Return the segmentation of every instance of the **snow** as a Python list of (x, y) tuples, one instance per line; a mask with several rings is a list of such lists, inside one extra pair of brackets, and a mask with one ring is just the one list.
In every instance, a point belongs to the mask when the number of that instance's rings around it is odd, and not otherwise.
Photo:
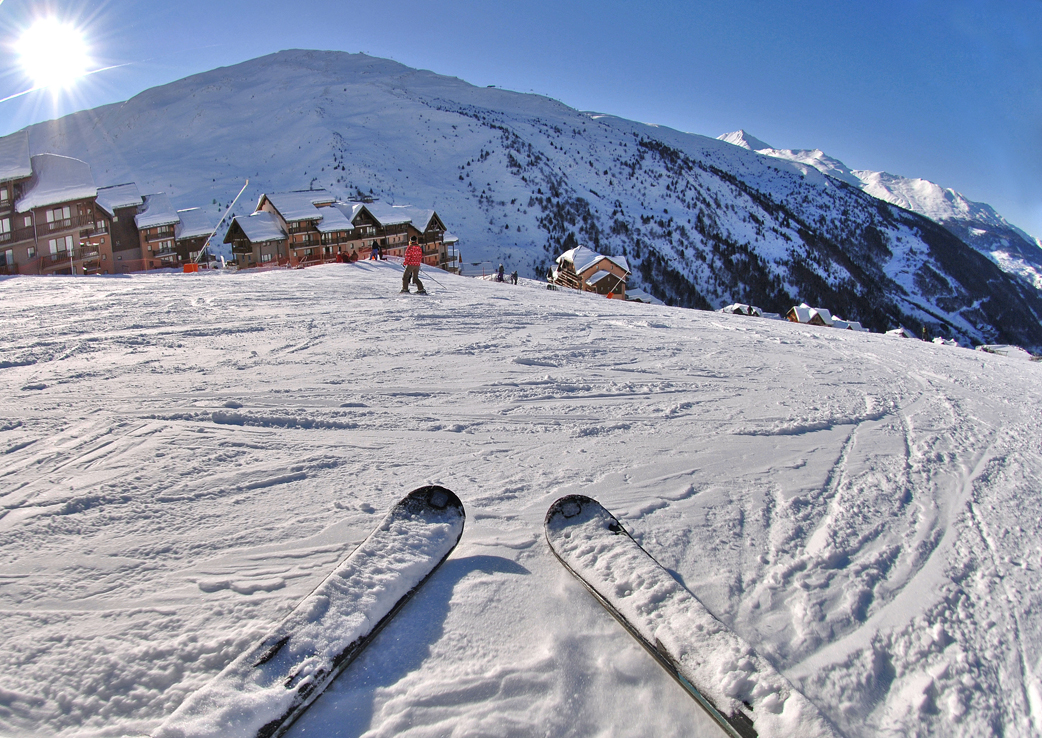
[(179, 221), (179, 217), (173, 206), (169, 197), (164, 193), (148, 194), (143, 197), (144, 203), (135, 218), (136, 227), (142, 230), (167, 225), (176, 225)]
[(254, 244), (286, 239), (287, 235), (283, 229), (277, 215), (268, 211), (259, 211), (246, 216), (236, 216), (233, 221), (238, 223), (249, 240)]
[(135, 183), (126, 183), (97, 189), (96, 204), (110, 216), (115, 216), (115, 209), (141, 206), (143, 199)]
[(293, 270), (4, 279), (0, 391), (7, 400), (0, 424), (0, 735), (87, 738), (145, 734), (279, 622), (367, 536), (393, 502), (422, 483), (439, 483), (458, 493), (468, 512), (467, 530), (453, 555), (291, 730), (289, 736), (570, 735), (720, 736), (719, 729), (553, 557), (541, 534), (550, 503), (569, 492), (593, 495), (716, 617), (780, 672), (847, 736), (1034, 736), (1042, 732), (1042, 401), (1038, 392), (1042, 364), (976, 351), (779, 321), (616, 301), (583, 293), (487, 282), (424, 270), (432, 296), (398, 296), (400, 269), (384, 261)]
[(177, 240), (208, 236), (214, 231), (216, 223), (207, 212), (199, 208), (192, 208), (177, 211), (178, 224), (175, 228), (175, 236)]
[(28, 131), (21, 131), (5, 137), (0, 137), (0, 182), (5, 182), (30, 177), (32, 173), (30, 154)]
[(41, 154), (31, 157), (32, 175), (22, 197), (15, 202), (16, 212), (23, 213), (36, 208), (82, 199), (94, 198), (98, 193), (89, 165), (85, 162), (74, 158), (53, 154)]
[(324, 190), (306, 190), (302, 191), (282, 192), (262, 195), (256, 209), (260, 210), (265, 199), (269, 201), (287, 223), (309, 220), (321, 220), (324, 212), (319, 210), (319, 205), (331, 205), (337, 199)]
[(602, 259), (606, 259), (620, 267), (629, 273), (628, 262), (624, 256), (608, 256), (600, 254), (585, 246), (580, 246), (569, 250), (557, 257), (556, 263), (560, 265), (564, 262), (571, 262), (576, 273), (580, 274)]

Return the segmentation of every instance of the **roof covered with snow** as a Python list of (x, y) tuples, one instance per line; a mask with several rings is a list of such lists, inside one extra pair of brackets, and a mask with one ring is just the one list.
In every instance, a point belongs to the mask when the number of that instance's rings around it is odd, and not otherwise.
[(259, 211), (247, 216), (236, 216), (233, 222), (239, 226), (251, 243), (261, 243), (286, 239), (287, 235), (282, 229), (277, 215), (267, 211)]
[(317, 229), (322, 233), (329, 233), (339, 231), (347, 231), (353, 229), (354, 225), (350, 219), (339, 209), (335, 207), (323, 207), (318, 209), (321, 219), (317, 224)]
[(804, 303), (799, 306), (792, 307), (789, 313), (794, 315), (799, 323), (807, 324), (812, 322), (817, 316), (827, 326), (833, 326), (834, 321), (829, 309), (811, 307)]
[(24, 194), (15, 204), (16, 212), (25, 212), (35, 208), (78, 200), (94, 198), (98, 193), (89, 165), (85, 162), (74, 158), (52, 154), (41, 154), (31, 157), (32, 175)]
[(30, 177), (32, 173), (29, 144), (28, 131), (21, 131), (0, 139), (0, 182), (3, 182)]
[(168, 225), (176, 225), (179, 221), (179, 217), (166, 193), (157, 193), (143, 196), (144, 202), (140, 211), (135, 217), (135, 223), (139, 229), (153, 228)]
[(324, 215), (318, 207), (332, 205), (336, 199), (327, 190), (313, 190), (284, 192), (261, 195), (257, 209), (260, 210), (265, 200), (269, 201), (287, 223), (311, 220), (320, 220)]
[(584, 246), (580, 246), (562, 253), (556, 260), (559, 265), (565, 262), (571, 262), (577, 275), (583, 273), (596, 265), (599, 261), (606, 259), (620, 267), (628, 273), (630, 272), (626, 258), (622, 256), (609, 256), (600, 254)]
[(382, 203), (370, 203), (365, 205), (366, 210), (383, 226), (396, 225), (411, 223), (418, 228), (421, 226), (413, 220), (412, 208), (401, 206), (393, 206)]
[(143, 199), (135, 183), (127, 183), (97, 189), (96, 204), (110, 216), (115, 216), (115, 209), (141, 206)]
[(210, 214), (200, 208), (193, 208), (177, 211), (179, 222), (175, 229), (175, 238), (178, 240), (208, 236), (214, 231), (216, 223)]

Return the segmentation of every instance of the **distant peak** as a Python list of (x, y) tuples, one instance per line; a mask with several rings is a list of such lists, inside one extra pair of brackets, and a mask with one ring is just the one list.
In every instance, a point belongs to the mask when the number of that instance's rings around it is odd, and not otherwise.
[(718, 136), (718, 140), (724, 141), (743, 148), (754, 151), (759, 151), (767, 149), (773, 149), (773, 147), (742, 130)]

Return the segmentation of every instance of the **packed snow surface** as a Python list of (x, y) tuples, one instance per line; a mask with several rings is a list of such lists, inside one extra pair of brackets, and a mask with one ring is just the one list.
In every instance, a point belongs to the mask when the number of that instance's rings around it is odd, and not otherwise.
[(720, 736), (720, 729), (553, 557), (541, 533), (550, 503), (570, 492), (594, 496), (717, 617), (804, 694), (846, 736), (1033, 736), (1042, 732), (1042, 406), (1038, 389), (1042, 364), (932, 343), (748, 317), (621, 302), (524, 283), (514, 286), (424, 271), (431, 296), (399, 295), (399, 270), (390, 263), (364, 262), (291, 271), (4, 279), (0, 353), (0, 503), (0, 734), (8, 736), (117, 736), (149, 733), (193, 693), (274, 627), (362, 541), (403, 493), (432, 482), (456, 491), (468, 511), (467, 529), (453, 555), (291, 730), (290, 736), (496, 735)]
[(648, 647), (663, 655), (712, 707), (732, 728), (741, 715), (747, 715), (759, 738), (783, 738), (794, 735), (823, 738), (836, 736), (817, 710), (763, 659), (710, 613), (674, 577), (622, 531), (621, 523), (598, 503), (583, 495), (569, 495), (552, 505), (545, 524), (547, 540), (557, 557), (635, 631)]

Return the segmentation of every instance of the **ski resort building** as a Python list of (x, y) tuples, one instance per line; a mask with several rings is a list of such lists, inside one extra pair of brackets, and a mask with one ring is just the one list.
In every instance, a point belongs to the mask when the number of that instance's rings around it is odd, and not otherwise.
[(584, 246), (580, 246), (564, 253), (556, 259), (557, 268), (551, 271), (549, 282), (568, 288), (624, 299), (626, 295), (626, 280), (630, 272), (625, 257), (601, 255)]
[[(15, 201), (21, 197), (22, 190), (32, 175), (28, 133), (23, 131), (0, 139), (0, 274), (19, 274), (14, 244), (18, 242), (27, 240), (26, 235), (31, 235), (31, 229), (26, 227), (24, 218), (18, 218), (14, 207)], [(25, 261), (26, 257), (23, 250), (21, 261)]]
[(42, 154), (30, 157), (31, 177), (15, 180), (10, 195), (14, 198), (13, 207), (4, 219), (8, 222), (11, 236), (4, 251), (5, 272), (22, 274), (68, 274), (97, 273), (102, 271), (102, 262), (111, 258), (111, 249), (103, 219), (98, 218), (95, 203), (97, 189), (89, 165), (81, 160), (53, 154)]
[(763, 311), (758, 307), (739, 303), (735, 303), (721, 309), (720, 312), (724, 313), (747, 316), (752, 316), (763, 317)]
[(799, 306), (792, 307), (785, 316), (786, 320), (797, 323), (820, 326), (833, 327), (833, 319), (829, 310), (822, 308), (813, 308), (804, 303)]
[(336, 261), (352, 262), (370, 257), (374, 249), (379, 249), (382, 256), (403, 256), (411, 237), (416, 236), (423, 246), (425, 263), (437, 267), (455, 266), (458, 271), (459, 257), (455, 239), (450, 247), (444, 238), (445, 226), (435, 211), (385, 205), (378, 203), (340, 202), (325, 189), (261, 194), (254, 214), (235, 217), (224, 241), (230, 243), (239, 268), (270, 265), (297, 267)]

